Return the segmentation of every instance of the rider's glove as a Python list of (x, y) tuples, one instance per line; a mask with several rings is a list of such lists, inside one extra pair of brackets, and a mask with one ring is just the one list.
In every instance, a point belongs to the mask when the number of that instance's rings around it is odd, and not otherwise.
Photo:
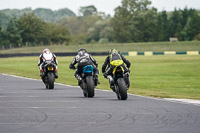
[(97, 69), (98, 67), (98, 63), (97, 62), (95, 66), (96, 66)]
[(72, 69), (76, 69), (76, 67), (70, 64), (69, 68)]

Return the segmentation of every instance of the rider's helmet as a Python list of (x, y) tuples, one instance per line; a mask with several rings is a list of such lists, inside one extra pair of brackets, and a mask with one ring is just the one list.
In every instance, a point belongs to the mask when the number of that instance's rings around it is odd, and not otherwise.
[(50, 54), (52, 52), (50, 50), (46, 48), (46, 49), (43, 50), (43, 54)]
[(43, 50), (43, 56), (45, 60), (53, 60), (53, 56), (50, 50), (46, 48), (46, 49)]
[(82, 56), (83, 55), (88, 52), (87, 51), (87, 50), (83, 48), (80, 48), (78, 51), (78, 55)]
[(114, 54), (115, 53), (119, 54), (120, 53), (117, 49), (113, 48), (115, 49), (110, 49), (109, 52), (109, 54)]

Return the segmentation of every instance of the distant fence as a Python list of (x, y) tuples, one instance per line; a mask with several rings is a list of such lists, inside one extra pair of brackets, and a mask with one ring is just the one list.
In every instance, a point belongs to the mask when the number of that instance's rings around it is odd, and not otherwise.
[[(200, 55), (200, 51), (192, 51), (180, 52), (172, 51), (156, 52), (151, 51), (139, 52), (135, 51), (131, 51), (129, 52), (124, 52), (120, 53), (123, 55), (132, 56), (144, 55), (144, 56), (161, 55)], [(0, 54), (0, 58), (17, 57), (34, 56), (38, 56), (42, 53), (19, 53), (17, 54)], [(53, 53), (57, 56), (73, 56), (77, 55), (77, 52), (71, 52), (67, 53)], [(90, 54), (93, 56), (104, 56), (108, 55), (108, 52), (101, 52), (95, 53), (97, 52), (91, 52)]]
[(144, 56), (160, 55), (200, 55), (200, 51), (191, 51), (181, 52), (171, 51), (157, 52), (150, 51), (140, 52), (135, 51), (132, 51), (128, 52), (128, 55), (131, 56), (146, 55)]

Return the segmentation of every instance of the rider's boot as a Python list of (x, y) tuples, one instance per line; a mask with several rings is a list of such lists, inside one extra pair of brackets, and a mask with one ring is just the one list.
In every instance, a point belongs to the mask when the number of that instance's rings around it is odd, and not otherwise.
[(58, 76), (57, 69), (55, 69), (55, 77), (57, 80)]
[(114, 91), (115, 91), (114, 84), (114, 80), (111, 75), (108, 75), (107, 78), (108, 79), (110, 84), (110, 88)]
[(79, 87), (82, 82), (82, 79), (80, 75), (79, 74), (75, 74), (75, 76), (78, 81), (78, 83)]
[(131, 73), (127, 72), (124, 74), (124, 78), (127, 85), (127, 89), (128, 88), (130, 87), (130, 83), (129, 74)]
[(44, 70), (42, 68), (40, 71), (40, 76), (41, 78), (44, 77)]
[(96, 86), (101, 83), (99, 81), (98, 79), (98, 75), (95, 75), (95, 86)]

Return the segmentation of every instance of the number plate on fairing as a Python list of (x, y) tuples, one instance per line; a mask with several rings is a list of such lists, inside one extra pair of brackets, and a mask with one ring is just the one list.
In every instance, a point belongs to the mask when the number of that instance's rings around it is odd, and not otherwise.
[(48, 67), (47, 69), (51, 71), (53, 71), (53, 67)]

